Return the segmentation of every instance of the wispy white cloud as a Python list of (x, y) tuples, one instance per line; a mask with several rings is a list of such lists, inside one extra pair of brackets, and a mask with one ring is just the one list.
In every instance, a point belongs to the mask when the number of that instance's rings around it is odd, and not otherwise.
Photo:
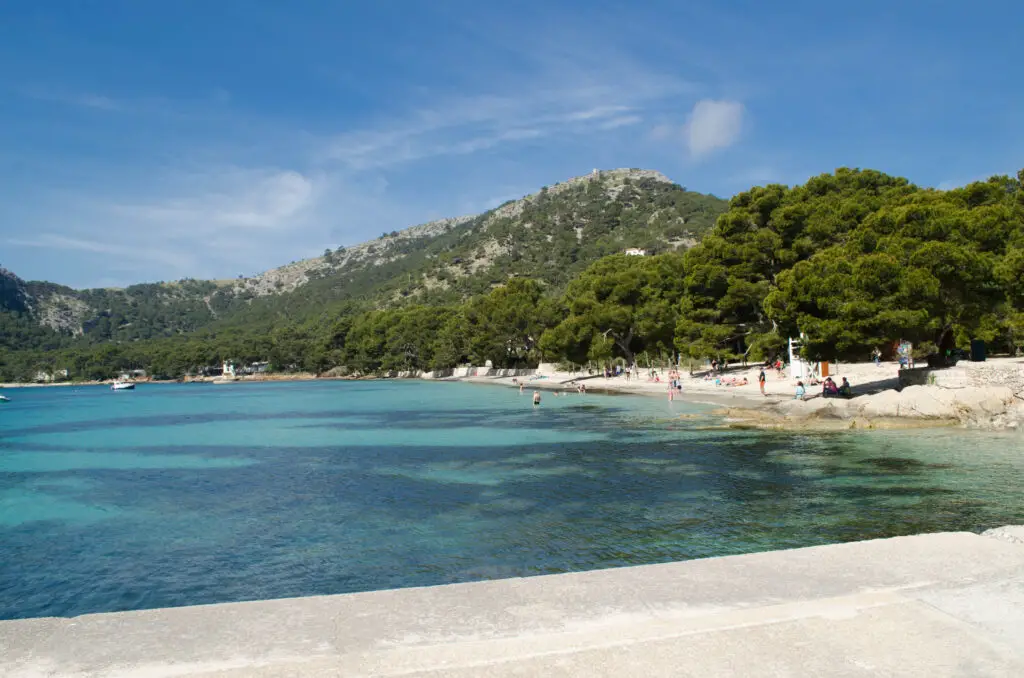
[[(90, 286), (99, 282), (101, 273), (121, 285), (137, 282), (186, 278), (218, 278), (252, 275), (299, 258), (315, 256), (328, 247), (353, 244), (367, 237), (429, 220), (428, 207), (422, 203), (396, 200), (381, 177), (354, 178), (320, 171), (268, 168), (219, 167), (187, 172), (177, 170), (156, 175), (143, 187), (108, 187), (74, 193), (53, 193), (38, 201), (37, 211), (25, 217), (36, 230), (3, 240), (10, 246), (49, 250), (55, 259), (74, 261), (76, 269), (91, 271), (94, 275), (69, 277), (51, 276), (64, 283)], [(352, 233), (366, 234), (353, 239)]]
[(538, 129), (511, 129), (506, 131), (477, 137), (455, 142), (438, 144), (431, 147), (424, 146), (420, 155), (410, 155), (408, 159), (418, 159), (422, 157), (429, 157), (445, 155), (462, 155), (474, 153), (496, 147), (505, 143), (535, 139), (545, 135), (545, 131)]
[(623, 127), (635, 125), (641, 123), (643, 120), (642, 116), (638, 115), (622, 115), (624, 116), (613, 117), (602, 122), (596, 127), (600, 130), (609, 130), (616, 129)]
[(103, 110), (112, 111), (121, 110), (122, 105), (116, 101), (108, 97), (95, 94), (84, 94), (74, 99), (73, 102), (85, 107)]
[(39, 234), (8, 239), (10, 245), (74, 253), (78, 262), (97, 272), (114, 270), (126, 273), (124, 282), (189, 277), (224, 277), (225, 269), (249, 274), (284, 263), (297, 252), (309, 257), (332, 240), (330, 214), (320, 207), (335, 207), (323, 197), (332, 191), (330, 176), (276, 168), (241, 168), (231, 166), (189, 172), (175, 171), (154, 176), (152, 184), (144, 187), (95, 189), (88, 192), (54, 194), (40, 203), (40, 211), (31, 217)]
[(157, 247), (149, 248), (140, 248), (122, 244), (112, 243), (81, 237), (71, 237), (55, 233), (43, 233), (31, 238), (11, 238), (6, 241), (9, 245), (56, 250), (65, 250), (84, 253), (103, 255), (111, 267), (123, 270), (138, 270), (142, 266), (134, 266), (133, 263), (159, 264), (177, 267), (187, 266), (189, 257), (175, 251)]
[(610, 116), (614, 116), (620, 114), (625, 113), (631, 110), (629, 106), (619, 105), (600, 105), (589, 109), (572, 112), (564, 116), (564, 120), (569, 122), (599, 119), (606, 119)]
[(220, 170), (193, 174), (183, 179), (185, 195), (159, 199), (150, 202), (116, 203), (107, 207), (112, 213), (144, 223), (157, 224), (177, 232), (192, 232), (198, 230), (207, 233), (222, 229), (245, 230), (288, 229), (304, 212), (315, 206), (317, 187), (315, 180), (293, 170), (281, 170), (228, 168)]
[(741, 135), (744, 118), (744, 105), (735, 101), (724, 101), (703, 99), (694, 105), (684, 129), (685, 141), (690, 154), (697, 159), (714, 151), (726, 148), (736, 143)]
[(680, 81), (639, 77), (630, 82), (589, 83), (581, 86), (534, 87), (527, 93), (517, 90), (506, 95), (483, 94), (440, 101), (413, 111), (406, 117), (384, 122), (377, 127), (338, 134), (326, 144), (325, 158), (355, 170), (378, 169), (440, 156), (472, 153), (522, 141), (558, 135), (576, 135), (609, 131), (640, 122), (645, 108), (663, 104), (689, 87)]
[(122, 111), (126, 109), (126, 103), (107, 96), (90, 92), (73, 92), (38, 86), (28, 87), (23, 91), (24, 95), (32, 99), (70, 106), (111, 112)]

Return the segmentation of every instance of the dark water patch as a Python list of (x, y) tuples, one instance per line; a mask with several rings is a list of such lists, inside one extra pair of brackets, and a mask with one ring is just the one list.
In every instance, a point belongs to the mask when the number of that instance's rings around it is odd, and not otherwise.
[[(249, 412), (201, 412), (127, 416), (103, 419), (60, 422), (38, 426), (0, 429), (0, 445), (10, 439), (36, 435), (130, 428), (144, 428), (252, 422), (271, 420), (333, 420), (330, 424), (310, 424), (299, 427), (345, 429), (345, 428), (374, 430), (385, 426), (389, 428), (443, 428), (455, 426), (498, 425), (505, 422), (522, 424), (533, 411), (527, 409), (521, 410), (493, 409), (465, 410), (450, 414), (444, 411), (402, 410), (391, 410), (384, 412), (362, 412), (350, 410)], [(530, 419), (531, 426), (543, 428), (578, 427), (579, 422), (576, 411), (602, 412), (605, 420), (613, 419), (622, 413), (612, 408), (604, 409), (594, 406), (577, 406), (545, 410), (543, 418)]]
[(946, 464), (927, 463), (914, 458), (886, 457), (864, 459), (859, 463), (872, 466), (880, 470), (891, 473), (904, 474), (911, 474), (920, 473), (927, 470), (936, 470), (953, 468), (953, 466)]
[(295, 411), (266, 413), (216, 412), (177, 414), (125, 417), (88, 421), (61, 422), (40, 426), (28, 427), (17, 429), (0, 429), (0, 443), (5, 439), (25, 437), (35, 435), (59, 433), (74, 433), (98, 430), (183, 426), (215, 423), (221, 424), (270, 420), (317, 419), (351, 419), (358, 421), (361, 417), (350, 412), (336, 411), (306, 412)]
[(80, 448), (67, 445), (58, 445), (28, 440), (6, 440), (0, 439), (0, 454), (7, 450), (39, 452), (64, 452), (73, 451)]
[(896, 498), (903, 497), (923, 499), (937, 496), (960, 497), (960, 491), (951, 488), (934, 486), (871, 486), (869, 478), (862, 478), (863, 485), (834, 487), (832, 491), (837, 496), (852, 499), (874, 499), (883, 500), (889, 497)]

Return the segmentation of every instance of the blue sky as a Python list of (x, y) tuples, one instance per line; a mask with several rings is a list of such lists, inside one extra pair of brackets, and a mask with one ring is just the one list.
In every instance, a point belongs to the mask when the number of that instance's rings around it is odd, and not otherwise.
[(383, 0), (374, 3), (241, 0), (154, 2), (9, 0), (0, 5), (0, 263), (23, 277), (80, 286), (118, 286), (133, 282), (246, 275), (434, 218), (474, 213), (593, 168), (640, 167), (657, 169), (691, 189), (727, 196), (761, 182), (795, 183), (840, 166), (869, 167), (908, 177), (919, 184), (946, 187), (1024, 167), (1022, 3), (1009, 1), (803, 2), (490, 2)]

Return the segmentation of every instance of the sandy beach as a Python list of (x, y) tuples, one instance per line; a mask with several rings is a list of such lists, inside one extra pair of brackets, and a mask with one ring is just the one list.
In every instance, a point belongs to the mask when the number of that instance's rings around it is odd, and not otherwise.
[[(720, 384), (706, 377), (706, 372), (680, 372), (681, 389), (674, 392), (674, 399), (733, 407), (760, 408), (770, 404), (793, 400), (798, 379), (788, 377), (788, 368), (780, 375), (773, 369), (766, 369), (766, 388), (763, 396), (757, 383), (761, 365), (729, 366), (720, 375)], [(524, 377), (487, 376), (453, 378), (460, 381), (503, 385), (518, 388), (521, 381), (527, 389), (576, 391), (577, 384), (584, 384), (588, 392), (620, 393), (668, 398), (669, 390), (669, 370), (656, 369), (657, 380), (641, 367), (639, 375), (627, 380), (624, 375), (606, 378), (602, 375), (552, 370), (546, 370), (542, 367), (536, 375)], [(850, 363), (840, 365), (830, 364), (829, 374), (839, 383), (844, 376), (851, 382), (855, 396), (895, 388), (898, 384), (899, 365), (895, 363), (883, 363), (879, 366), (869, 363)], [(820, 393), (820, 387), (808, 387), (808, 397)]]
[[(671, 392), (674, 400), (715, 405), (725, 427), (783, 430), (831, 430), (913, 428), (940, 426), (963, 426), (971, 428), (1024, 430), (1024, 393), (1010, 383), (996, 383), (949, 388), (931, 385), (913, 385), (900, 389), (900, 369), (897, 363), (829, 363), (828, 373), (838, 385), (844, 377), (850, 382), (853, 398), (823, 398), (821, 386), (806, 378), (791, 378), (788, 368), (781, 373), (766, 368), (766, 393), (761, 394), (758, 383), (761, 365), (731, 366), (713, 377), (706, 372), (679, 374), (682, 389)], [(639, 378), (613, 377), (547, 369), (542, 365), (535, 375), (522, 377), (500, 376), (479, 376), (454, 378), (465, 382), (497, 385), (528, 390), (557, 390), (575, 393), (579, 384), (585, 385), (588, 393), (619, 393), (669, 398), (671, 380), (668, 370), (657, 370), (654, 374), (642, 369)], [(1017, 358), (996, 358), (986, 365), (1011, 373), (1019, 368), (1024, 373), (1024, 360)], [(794, 397), (799, 380), (804, 382), (806, 394), (802, 400)]]

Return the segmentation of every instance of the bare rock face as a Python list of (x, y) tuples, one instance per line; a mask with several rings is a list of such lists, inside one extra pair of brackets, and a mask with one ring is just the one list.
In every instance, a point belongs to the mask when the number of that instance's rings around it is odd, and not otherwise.
[[(396, 246), (411, 241), (436, 237), (485, 215), (472, 215), (437, 220), (383, 235), (379, 238), (338, 250), (327, 257), (315, 257), (270, 270), (253, 277), (232, 281), (231, 286), (235, 292), (263, 296), (291, 291), (305, 284), (318, 273), (363, 266), (379, 266), (404, 256)], [(556, 195), (577, 186), (599, 181), (609, 199), (614, 199), (629, 182), (644, 180), (673, 183), (668, 177), (657, 170), (623, 169), (599, 170), (545, 188), (538, 192), (504, 204), (486, 214), (486, 221), (481, 223), (481, 228), (500, 218), (517, 218), (530, 203), (539, 199), (541, 195)], [(496, 253), (486, 251), (489, 243), (485, 243), (478, 259), (473, 262), (479, 268), (489, 264)], [(691, 246), (694, 241), (683, 238), (676, 246)], [(498, 243), (490, 243), (495, 249)]]
[(92, 312), (88, 304), (72, 296), (64, 294), (54, 294), (38, 302), (37, 309), (40, 324), (60, 332), (65, 332), (77, 335), (83, 332), (83, 324)]
[(527, 196), (519, 200), (511, 201), (495, 209), (492, 213), (492, 218), (514, 218), (520, 216), (525, 206), (531, 201), (535, 200), (543, 193), (550, 195), (556, 195), (579, 185), (594, 182), (599, 182), (603, 185), (608, 197), (614, 199), (621, 192), (627, 181), (635, 181), (647, 179), (667, 183), (673, 183), (669, 178), (660, 172), (651, 170), (621, 168), (609, 170), (595, 170), (589, 174), (575, 177), (546, 188), (539, 192)]
[(393, 251), (396, 244), (441, 235), (474, 218), (470, 216), (465, 216), (438, 220), (415, 226), (346, 248), (340, 248), (328, 257), (322, 256), (303, 260), (270, 270), (253, 277), (233, 281), (231, 286), (236, 293), (245, 292), (258, 296), (264, 296), (289, 292), (307, 283), (317, 273), (361, 265), (381, 265), (400, 256)]
[(21, 313), (29, 310), (29, 299), (24, 287), (24, 283), (18, 276), (4, 268), (0, 268), (0, 310), (11, 311)]

